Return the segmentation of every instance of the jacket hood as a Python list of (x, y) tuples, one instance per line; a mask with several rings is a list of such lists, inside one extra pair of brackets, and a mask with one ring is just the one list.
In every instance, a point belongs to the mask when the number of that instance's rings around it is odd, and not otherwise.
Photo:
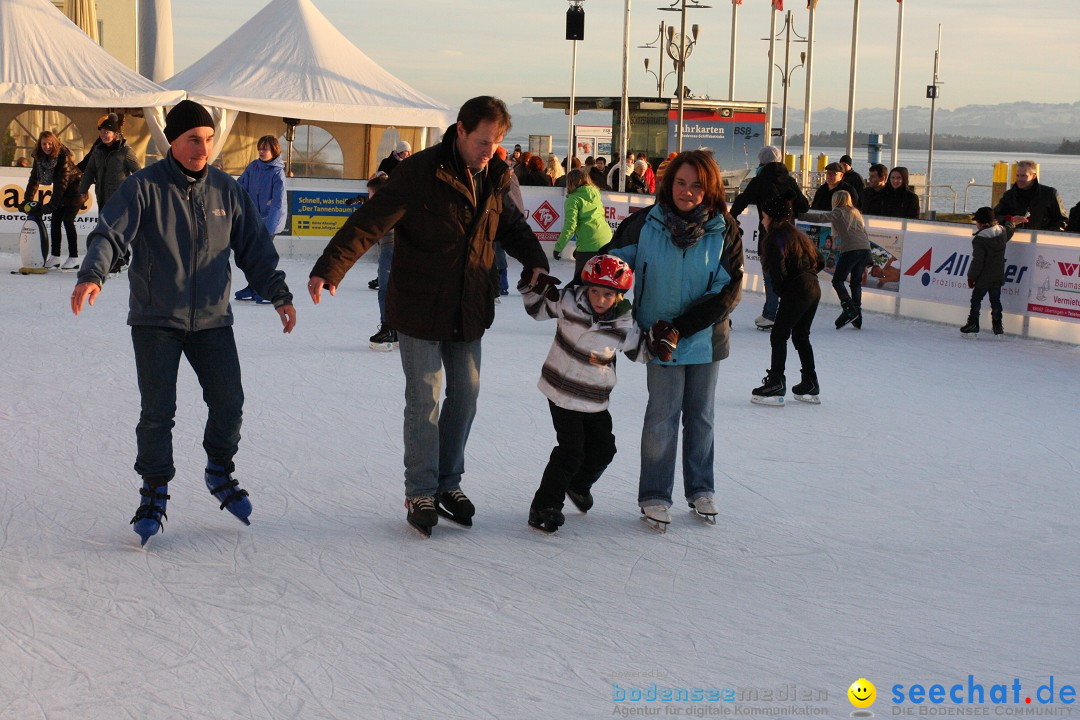
[(788, 176), (789, 172), (786, 166), (780, 162), (772, 162), (763, 166), (757, 176), (768, 179), (782, 178)]
[(1007, 242), (1009, 238), (1006, 230), (1002, 225), (998, 224), (984, 228), (973, 233), (974, 236), (989, 239), (997, 239), (999, 238)]
[(268, 170), (274, 168), (284, 169), (285, 165), (283, 158), (280, 155), (268, 162), (259, 161), (258, 167), (263, 170)]

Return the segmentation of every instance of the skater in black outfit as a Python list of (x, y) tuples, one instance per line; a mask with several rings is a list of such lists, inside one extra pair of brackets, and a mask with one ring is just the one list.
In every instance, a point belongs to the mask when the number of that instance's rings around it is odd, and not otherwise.
[[(81, 174), (74, 163), (71, 151), (63, 145), (55, 134), (49, 131), (45, 131), (40, 134), (32, 155), (34, 160), (24, 197), (25, 202), (34, 201), (39, 185), (53, 185), (50, 201), (36, 208), (37, 217), (51, 213), (51, 252), (45, 260), (45, 268), (50, 269), (59, 267), (64, 271), (76, 270), (79, 266), (75, 219), (81, 206), (78, 190)], [(68, 256), (62, 267), (60, 259), (62, 232), (66, 232)]]
[(821, 295), (817, 274), (825, 265), (817, 248), (807, 236), (796, 229), (792, 221), (791, 200), (782, 196), (771, 199), (762, 209), (762, 220), (767, 233), (764, 239), (761, 259), (764, 272), (770, 273), (773, 285), (780, 297), (776, 321), (771, 330), (771, 365), (761, 386), (752, 390), (752, 403), (783, 406), (786, 389), (785, 368), (789, 336), (798, 353), (802, 367), (802, 380), (791, 389), (797, 400), (817, 404), (819, 391), (813, 350), (809, 340), (810, 330)]
[(979, 319), (983, 297), (989, 295), (994, 336), (1003, 335), (1003, 311), (1000, 299), (1000, 291), (1004, 284), (1005, 272), (1005, 252), (1007, 243), (1014, 234), (1016, 219), (1026, 223), (1026, 218), (1006, 217), (1000, 225), (993, 210), (988, 207), (981, 207), (971, 217), (977, 228), (972, 240), (972, 258), (967, 277), (969, 286), (972, 290), (969, 316), (961, 331), (965, 336), (976, 335), (979, 331)]

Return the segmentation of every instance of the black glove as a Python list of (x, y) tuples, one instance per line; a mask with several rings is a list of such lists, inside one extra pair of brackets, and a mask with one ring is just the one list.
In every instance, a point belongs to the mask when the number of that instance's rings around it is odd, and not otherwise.
[(552, 250), (552, 255), (555, 260), (559, 260), (561, 259), (561, 255), (560, 251), (556, 250)]
[(974, 289), (975, 285), (975, 283), (973, 279), (969, 278), (967, 282), (969, 289)]
[(649, 343), (650, 351), (659, 359), (664, 362), (670, 361), (679, 341), (679, 331), (670, 323), (660, 319), (652, 327), (649, 333)]
[(554, 277), (544, 273), (541, 273), (536, 280), (532, 287), (533, 291), (541, 295), (554, 302), (559, 300), (559, 292), (557, 288), (561, 281)]

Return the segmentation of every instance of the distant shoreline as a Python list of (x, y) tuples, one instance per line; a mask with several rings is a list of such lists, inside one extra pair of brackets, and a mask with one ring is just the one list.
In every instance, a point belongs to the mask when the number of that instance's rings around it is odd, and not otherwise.
[[(1025, 139), (1016, 140), (990, 137), (975, 137), (947, 134), (936, 134), (934, 140), (934, 150), (951, 151), (1027, 153), (1069, 155), (1080, 155), (1080, 140), (1074, 142), (1064, 138), (1059, 142), (1036, 141)], [(812, 133), (811, 138), (811, 146), (844, 147), (847, 143), (847, 134), (842, 132)], [(929, 133), (901, 133), (901, 146), (913, 150), (929, 150)], [(856, 132), (854, 142), (858, 146), (866, 146), (870, 133)], [(803, 138), (801, 134), (788, 136), (788, 145), (802, 146)], [(883, 135), (886, 148), (890, 143), (890, 135)]]

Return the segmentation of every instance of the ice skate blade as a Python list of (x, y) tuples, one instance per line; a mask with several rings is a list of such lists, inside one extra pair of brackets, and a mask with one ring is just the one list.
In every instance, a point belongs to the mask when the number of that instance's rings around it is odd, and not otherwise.
[(715, 526), (717, 522), (717, 515), (710, 515), (697, 512), (695, 508), (691, 512), (704, 522), (709, 525)]
[(429, 526), (420, 524), (407, 519), (408, 524), (420, 535), (425, 538), (430, 538), (432, 533), (433, 526)]
[(756, 329), (760, 330), (761, 331), (771, 331), (773, 326), (771, 325), (759, 325), (755, 324)]
[(436, 502), (436, 511), (438, 515), (447, 519), (463, 527), (473, 527), (473, 522), (472, 517), (464, 518), (460, 518), (454, 515), (447, 510), (440, 504)]
[(980, 333), (977, 332), (973, 333), (962, 333), (961, 337), (965, 339), (978, 339)]
[(785, 399), (783, 396), (777, 397), (771, 397), (752, 395), (751, 399), (751, 403), (766, 406), (783, 407), (785, 403)]
[(818, 405), (821, 403), (819, 396), (815, 395), (801, 395), (795, 394), (794, 398), (798, 401), (809, 404)]
[(369, 348), (374, 351), (381, 352), (391, 352), (395, 349), (396, 343), (381, 343), (369, 342)]
[(558, 530), (560, 526), (545, 522), (535, 522), (529, 519), (528, 523), (530, 527), (549, 535), (555, 534)]
[(665, 534), (669, 523), (664, 523), (651, 518), (643, 514), (640, 517), (645, 524), (651, 529), (661, 534)]

